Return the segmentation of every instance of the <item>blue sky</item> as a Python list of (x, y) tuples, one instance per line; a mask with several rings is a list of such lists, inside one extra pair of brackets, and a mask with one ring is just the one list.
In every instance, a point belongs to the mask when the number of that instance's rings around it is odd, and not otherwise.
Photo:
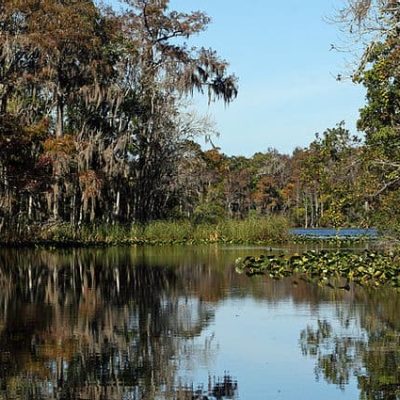
[(239, 95), (236, 101), (226, 108), (223, 104), (214, 104), (208, 109), (206, 96), (195, 99), (194, 106), (200, 113), (210, 113), (221, 136), (213, 141), (228, 155), (249, 155), (272, 147), (289, 154), (296, 146), (305, 147), (313, 140), (316, 132), (321, 132), (344, 119), (348, 128), (354, 133), (359, 108), (363, 107), (365, 94), (363, 88), (348, 81), (338, 83), (334, 77), (340, 73), (346, 72), (349, 55), (330, 50), (331, 44), (340, 42), (341, 38), (337, 26), (327, 23), (324, 18), (331, 16), (343, 2), (339, 0), (287, 0), (283, 1), (253, 0), (246, 2), (235, 0), (171, 0), (171, 8), (182, 11), (203, 10), (213, 19), (207, 31), (196, 37), (191, 43), (214, 48), (222, 57), (230, 62), (231, 69), (239, 78)]

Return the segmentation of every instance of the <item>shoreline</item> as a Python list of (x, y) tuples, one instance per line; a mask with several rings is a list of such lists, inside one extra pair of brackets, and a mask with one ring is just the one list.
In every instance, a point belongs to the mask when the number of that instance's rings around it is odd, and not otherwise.
[(187, 246), (210, 245), (254, 245), (267, 246), (281, 244), (291, 244), (296, 245), (317, 244), (338, 245), (339, 248), (346, 245), (362, 244), (363, 243), (386, 244), (397, 243), (397, 240), (393, 239), (362, 237), (321, 238), (305, 237), (290, 236), (282, 240), (269, 240), (261, 241), (223, 238), (215, 240), (209, 239), (185, 239), (181, 240), (171, 239), (155, 239), (151, 240), (145, 239), (133, 239), (129, 238), (112, 240), (33, 240), (24, 240), (0, 241), (0, 249), (8, 248), (55, 248), (59, 249), (82, 248), (132, 247), (157, 246)]

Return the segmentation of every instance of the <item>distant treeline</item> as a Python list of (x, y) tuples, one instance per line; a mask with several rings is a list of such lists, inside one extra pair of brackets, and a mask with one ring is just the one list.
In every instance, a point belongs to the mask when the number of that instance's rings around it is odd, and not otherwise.
[[(196, 224), (217, 223), (225, 219), (276, 215), (285, 216), (293, 225), (310, 227), (351, 225), (364, 226), (379, 225), (396, 228), (399, 219), (400, 149), (400, 112), (399, 41), (397, 25), (400, 4), (382, 10), (372, 1), (370, 12), (385, 13), (387, 28), (365, 51), (353, 79), (367, 87), (367, 104), (361, 111), (358, 126), (365, 134), (365, 141), (352, 136), (342, 123), (322, 133), (307, 148), (295, 150), (290, 156), (271, 149), (248, 158), (238, 156), (228, 157), (215, 148), (204, 152), (195, 137), (210, 135), (212, 130), (208, 121), (184, 110), (185, 100), (196, 92), (205, 93), (210, 101), (221, 100), (229, 104), (237, 95), (237, 78), (229, 73), (228, 66), (213, 50), (192, 47), (190, 37), (204, 30), (209, 22), (208, 16), (201, 12), (181, 13), (169, 9), (169, 0), (124, 0), (122, 11), (98, 6), (93, 0), (3, 0), (0, 4), (0, 233), (8, 231), (27, 232), (26, 227), (62, 223), (74, 228), (90, 224), (145, 224), (153, 220), (184, 219)], [(365, 16), (356, 14), (354, 18), (361, 25)], [(350, 8), (346, 16), (350, 18), (354, 10)]]
[(193, 152), (186, 158), (176, 182), (183, 182), (179, 203), (170, 214), (176, 218), (189, 217), (196, 222), (206, 222), (213, 223), (225, 218), (245, 219), (249, 217), (278, 215), (285, 216), (292, 226), (316, 227), (371, 226), (395, 227), (397, 211), (396, 201), (398, 194), (396, 185), (390, 188), (384, 188), (382, 171), (370, 157), (371, 148), (349, 132), (342, 122), (335, 127), (328, 129), (316, 138), (308, 147), (295, 149), (291, 155), (283, 154), (274, 149), (257, 153), (250, 157), (224, 155), (217, 149), (202, 151), (198, 145), (192, 144)]

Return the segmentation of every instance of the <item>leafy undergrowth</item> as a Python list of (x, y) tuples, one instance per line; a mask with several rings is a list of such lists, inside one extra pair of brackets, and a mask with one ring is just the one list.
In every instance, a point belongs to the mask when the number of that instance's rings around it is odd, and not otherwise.
[(365, 286), (379, 287), (385, 285), (395, 287), (400, 287), (400, 255), (396, 253), (388, 253), (388, 254), (372, 252), (355, 253), (340, 251), (333, 252), (325, 251), (309, 251), (301, 255), (285, 256), (267, 256), (239, 258), (236, 262), (236, 271), (250, 276), (259, 275), (267, 275), (272, 278), (277, 279), (283, 278), (298, 274), (310, 281), (323, 285), (334, 287), (336, 282), (341, 282), (341, 289), (350, 289), (349, 283), (354, 283)]

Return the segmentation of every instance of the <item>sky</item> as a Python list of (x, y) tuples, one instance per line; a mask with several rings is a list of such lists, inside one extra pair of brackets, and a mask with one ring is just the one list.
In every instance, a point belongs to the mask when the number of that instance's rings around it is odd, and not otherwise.
[(249, 156), (256, 152), (274, 148), (284, 153), (291, 153), (295, 147), (306, 147), (314, 138), (317, 132), (321, 133), (343, 120), (352, 133), (356, 133), (355, 126), (359, 110), (365, 102), (365, 92), (361, 86), (354, 84), (349, 80), (339, 82), (334, 78), (339, 74), (345, 75), (349, 70), (351, 55), (331, 50), (331, 44), (341, 43), (342, 37), (337, 26), (326, 21), (345, 0), (253, 0), (246, 2), (235, 0), (171, 0), (171, 9), (186, 11), (202, 10), (213, 19), (207, 30), (188, 42), (196, 45), (213, 48), (219, 55), (230, 63), (230, 69), (239, 79), (239, 93), (237, 99), (227, 107), (221, 103), (212, 104), (209, 108), (207, 95), (194, 98), (193, 107), (199, 114), (209, 114), (216, 124), (216, 130), (221, 134), (212, 141), (226, 154)]

